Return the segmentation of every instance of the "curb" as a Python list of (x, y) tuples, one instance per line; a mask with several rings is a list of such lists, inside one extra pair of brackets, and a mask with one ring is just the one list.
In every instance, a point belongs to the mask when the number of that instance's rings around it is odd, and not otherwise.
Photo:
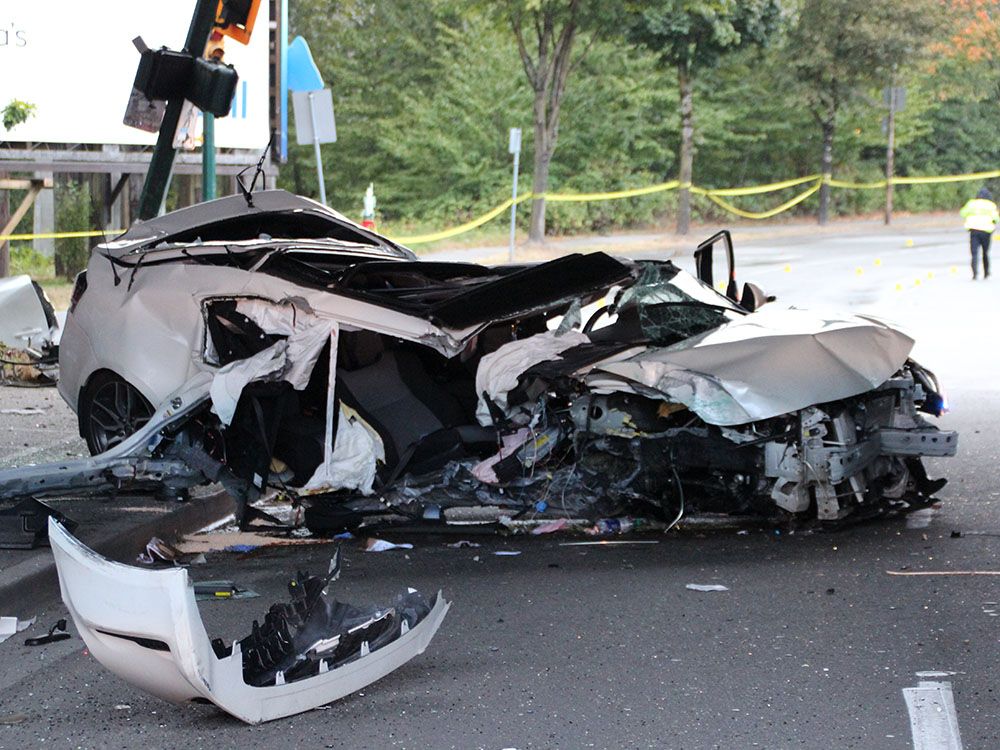
[[(198, 530), (224, 518), (235, 511), (235, 502), (225, 491), (194, 499), (156, 518), (139, 523), (125, 530), (88, 542), (88, 546), (109, 559), (134, 559), (143, 549), (152, 536), (170, 539)], [(0, 587), (0, 612), (7, 614), (22, 614), (29, 606), (33, 611), (59, 594), (58, 579), (54, 559), (49, 555), (44, 555), (40, 564), (31, 566), (21, 574), (11, 571), (5, 571)]]

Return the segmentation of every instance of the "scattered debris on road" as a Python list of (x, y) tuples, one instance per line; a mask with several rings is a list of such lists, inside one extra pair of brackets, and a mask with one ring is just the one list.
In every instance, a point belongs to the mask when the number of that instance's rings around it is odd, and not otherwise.
[(717, 584), (706, 584), (688, 583), (685, 587), (686, 589), (699, 592), (720, 592), (729, 591), (729, 588), (723, 585)]
[(0, 643), (1, 643), (17, 633), (25, 630), (34, 624), (36, 620), (35, 616), (27, 620), (20, 620), (14, 616), (0, 616)]
[(78, 524), (50, 506), (34, 498), (26, 498), (0, 510), (0, 549), (32, 549), (47, 544), (48, 518), (54, 517), (71, 530)]
[(413, 549), (413, 544), (407, 543), (393, 543), (382, 539), (374, 538), (370, 538), (366, 540), (364, 548), (366, 552), (383, 552), (400, 549), (409, 550)]
[(61, 618), (51, 626), (46, 635), (25, 639), (25, 645), (32, 647), (39, 646), (70, 639), (72, 636), (67, 631), (67, 621)]
[(330, 544), (334, 541), (328, 538), (305, 536), (292, 536), (287, 529), (273, 532), (228, 530), (188, 535), (176, 543), (176, 549), (185, 554), (209, 553), (226, 551), (231, 552), (244, 552), (263, 547), (279, 547), (324, 544)]
[(172, 564), (178, 562), (182, 556), (180, 551), (158, 537), (154, 536), (147, 543), (143, 552), (137, 557), (137, 561), (145, 565), (155, 565), (165, 563)]
[(238, 587), (232, 581), (226, 580), (202, 581), (193, 583), (196, 601), (208, 601), (234, 599), (257, 598), (259, 594), (251, 590)]

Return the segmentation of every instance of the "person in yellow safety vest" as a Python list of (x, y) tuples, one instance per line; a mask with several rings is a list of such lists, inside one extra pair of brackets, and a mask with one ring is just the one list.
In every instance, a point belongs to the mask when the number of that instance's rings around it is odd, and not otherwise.
[(972, 274), (973, 280), (978, 279), (980, 247), (982, 251), (984, 278), (990, 278), (989, 251), (992, 233), (1000, 221), (997, 204), (993, 201), (990, 191), (984, 187), (978, 193), (976, 198), (970, 200), (961, 208), (960, 215), (965, 221), (965, 229), (969, 231)]

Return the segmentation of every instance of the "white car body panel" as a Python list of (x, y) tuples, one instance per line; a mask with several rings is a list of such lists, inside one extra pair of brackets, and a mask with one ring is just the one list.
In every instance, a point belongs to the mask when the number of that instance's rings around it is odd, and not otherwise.
[(43, 307), (29, 275), (19, 275), (8, 278), (0, 278), (0, 344), (17, 349), (37, 348), (47, 343), (53, 343), (57, 337), (58, 328), (50, 326)]
[(686, 405), (708, 424), (732, 426), (775, 417), (819, 403), (846, 398), (871, 390), (890, 378), (905, 362), (915, 342), (908, 335), (874, 319), (855, 316), (829, 317), (802, 310), (768, 308), (727, 323), (714, 330), (665, 348), (652, 348), (618, 361), (606, 361), (590, 372), (587, 383), (598, 392), (630, 389), (632, 383)]
[[(366, 329), (425, 344), (450, 355), (461, 349), (463, 332), (446, 332), (423, 320), (370, 303), (296, 285), (273, 276), (227, 267), (176, 264), (139, 268), (132, 281), (132, 271), (119, 271), (120, 282), (116, 287), (110, 263), (92, 262), (88, 271), (88, 290), (67, 320), (68, 335), (59, 354), (64, 363), (60, 392), (74, 408), (81, 389), (102, 363), (136, 387), (155, 407), (197, 372), (214, 369), (204, 361), (205, 333), (202, 306), (206, 300), (225, 298), (263, 299), (278, 304), (285, 300), (299, 300), (316, 315), (337, 321), (342, 326)], [(150, 352), (156, 352), (156, 367), (149, 367)]]

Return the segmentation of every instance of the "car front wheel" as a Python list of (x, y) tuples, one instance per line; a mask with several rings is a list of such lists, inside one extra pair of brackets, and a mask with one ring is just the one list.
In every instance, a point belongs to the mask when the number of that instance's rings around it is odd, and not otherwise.
[(92, 454), (102, 453), (120, 443), (145, 425), (155, 412), (154, 407), (135, 387), (119, 376), (109, 371), (102, 371), (93, 376), (82, 394), (79, 409), (81, 434)]

